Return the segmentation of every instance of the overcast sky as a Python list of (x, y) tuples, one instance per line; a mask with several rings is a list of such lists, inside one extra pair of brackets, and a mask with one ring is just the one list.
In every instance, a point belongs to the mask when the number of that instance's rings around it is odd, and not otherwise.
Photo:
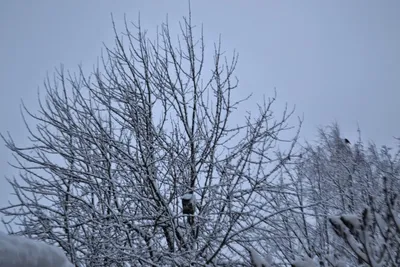
[[(279, 104), (296, 105), (297, 115), (304, 116), (305, 121), (301, 136), (313, 140), (316, 135), (316, 127), (326, 125), (336, 121), (340, 124), (343, 134), (350, 139), (356, 138), (357, 124), (361, 127), (363, 137), (367, 141), (372, 140), (379, 144), (393, 144), (392, 136), (400, 136), (400, 0), (365, 1), (340, 0), (332, 1), (230, 1), (192, 0), (192, 11), (195, 23), (203, 23), (206, 45), (211, 46), (221, 32), (224, 50), (231, 52), (234, 48), (241, 54), (236, 75), (240, 80), (240, 95), (255, 94), (247, 105), (250, 109), (261, 95), (271, 96), (275, 87), (278, 93)], [(28, 145), (27, 136), (19, 110), (22, 99), (32, 111), (37, 110), (37, 89), (42, 88), (43, 78), (62, 63), (68, 69), (75, 72), (79, 63), (89, 67), (95, 64), (104, 43), (112, 46), (113, 36), (110, 16), (112, 12), (118, 25), (122, 26), (123, 16), (127, 15), (128, 20), (136, 21), (140, 12), (144, 27), (152, 31), (168, 16), (171, 25), (175, 25), (188, 11), (187, 1), (139, 1), (73, 0), (65, 1), (43, 0), (30, 1), (2, 0), (0, 4), (0, 132), (10, 131), (17, 142)], [(12, 158), (1, 140), (0, 149), (0, 207), (6, 203), (10, 189), (2, 177), (16, 174), (6, 163)]]

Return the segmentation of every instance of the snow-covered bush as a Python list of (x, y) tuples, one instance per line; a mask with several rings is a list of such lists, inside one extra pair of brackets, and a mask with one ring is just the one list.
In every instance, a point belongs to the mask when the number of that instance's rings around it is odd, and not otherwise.
[(61, 249), (38, 241), (19, 236), (10, 235), (0, 232), (0, 267), (73, 267), (64, 254)]
[[(336, 234), (344, 240), (347, 245), (358, 259), (359, 264), (364, 264), (372, 267), (395, 266), (400, 266), (400, 230), (399, 203), (397, 195), (388, 183), (388, 179), (384, 178), (384, 187), (383, 191), (384, 201), (383, 205), (379, 203), (371, 197), (371, 204), (364, 209), (361, 216), (350, 215), (342, 216), (332, 216), (329, 220)], [(381, 208), (376, 209), (376, 205)]]
[[(305, 261), (309, 258), (313, 258), (317, 267), (358, 266), (358, 260), (344, 239), (336, 234), (329, 220), (332, 215), (340, 215), (335, 218), (351, 232), (362, 226), (361, 215), (366, 207), (370, 208), (373, 223), (374, 231), (380, 231), (376, 226), (377, 221), (385, 222), (394, 220), (387, 218), (388, 202), (385, 198), (393, 198), (393, 192), (387, 190), (389, 194), (382, 193), (385, 185), (379, 177), (387, 176), (387, 187), (394, 190), (400, 187), (400, 151), (383, 146), (379, 148), (373, 143), (366, 145), (362, 140), (360, 132), (358, 140), (353, 138), (350, 145), (341, 133), (338, 125), (334, 124), (329, 127), (320, 129), (317, 141), (306, 144), (301, 152), (302, 156), (295, 160), (294, 169), (286, 175), (292, 183), (295, 193), (291, 196), (284, 195), (276, 200), (277, 206), (300, 206), (298, 210), (293, 209), (279, 215), (282, 223), (275, 225), (274, 230), (276, 238), (272, 239), (279, 251), (273, 255), (278, 262), (285, 263), (287, 267), (296, 262)], [(399, 209), (394, 205), (394, 212), (399, 213)], [(354, 228), (352, 223), (356, 224)]]

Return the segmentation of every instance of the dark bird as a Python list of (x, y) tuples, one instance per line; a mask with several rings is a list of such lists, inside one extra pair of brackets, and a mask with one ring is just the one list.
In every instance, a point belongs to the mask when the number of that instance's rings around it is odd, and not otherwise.
[(346, 144), (351, 144), (349, 140), (346, 138), (344, 140)]

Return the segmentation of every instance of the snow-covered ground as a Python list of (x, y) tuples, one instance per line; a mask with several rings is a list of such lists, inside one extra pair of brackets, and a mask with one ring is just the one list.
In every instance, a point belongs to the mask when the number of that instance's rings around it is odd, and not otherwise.
[(18, 236), (10, 235), (0, 232), (0, 267), (74, 267), (68, 260), (61, 249), (38, 241)]

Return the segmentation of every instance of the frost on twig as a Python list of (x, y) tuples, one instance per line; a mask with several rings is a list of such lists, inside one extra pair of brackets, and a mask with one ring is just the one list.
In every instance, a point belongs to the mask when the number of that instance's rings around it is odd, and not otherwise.
[(9, 226), (19, 225), (19, 235), (34, 234), (42, 239), (61, 244), (73, 262), (89, 266), (121, 266), (127, 262), (132, 266), (214, 266), (221, 261), (227, 264), (248, 263), (248, 256), (237, 253), (234, 248), (247, 246), (254, 241), (256, 247), (263, 247), (263, 242), (272, 238), (274, 234), (271, 230), (278, 222), (278, 214), (291, 208), (275, 206), (274, 200), (292, 189), (280, 180), (297, 143), (299, 128), (293, 130), (291, 120), (294, 110), (286, 107), (281, 114), (275, 114), (276, 94), (256, 105), (247, 113), (237, 111), (243, 101), (235, 92), (239, 85), (235, 74), (238, 58), (236, 51), (230, 57), (223, 49), (221, 40), (216, 40), (215, 46), (206, 46), (202, 28), (193, 26), (190, 13), (179, 25), (177, 34), (170, 29), (168, 22), (162, 24), (152, 36), (141, 25), (125, 22), (122, 35), (114, 24), (115, 46), (105, 48), (99, 63), (89, 76), (82, 69), (75, 75), (61, 69), (45, 82), (45, 100), (39, 103), (40, 110), (34, 113), (24, 108), (31, 143), (24, 147), (14, 143), (12, 136), (3, 137), (7, 146), (15, 155), (15, 167), (21, 172), (17, 180), (9, 180), (16, 197), (14, 202), (0, 209)]

